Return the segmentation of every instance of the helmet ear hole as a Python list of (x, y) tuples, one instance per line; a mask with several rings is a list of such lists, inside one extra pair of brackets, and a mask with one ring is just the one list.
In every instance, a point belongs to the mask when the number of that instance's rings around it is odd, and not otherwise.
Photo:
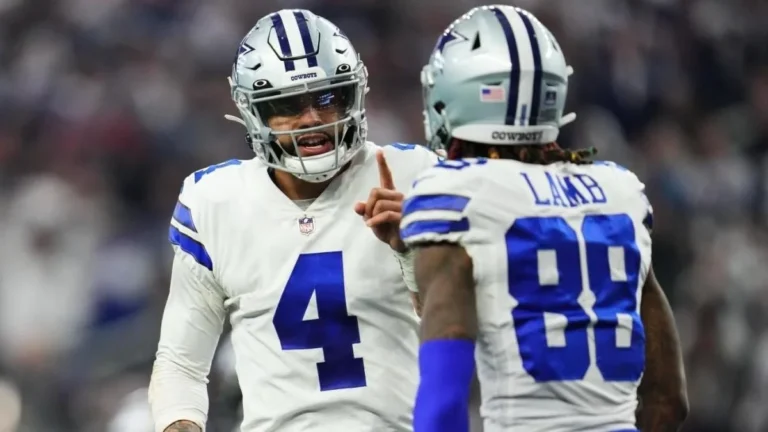
[(481, 46), (480, 32), (478, 31), (476, 34), (471, 50), (473, 51), (479, 49)]
[(437, 101), (433, 106), (433, 107), (438, 114), (442, 114), (443, 109), (445, 108), (445, 104), (441, 101)]
[(253, 89), (256, 90), (261, 90), (265, 89), (272, 88), (271, 84), (268, 80), (264, 79), (258, 79), (260, 80), (256, 80), (253, 84)]

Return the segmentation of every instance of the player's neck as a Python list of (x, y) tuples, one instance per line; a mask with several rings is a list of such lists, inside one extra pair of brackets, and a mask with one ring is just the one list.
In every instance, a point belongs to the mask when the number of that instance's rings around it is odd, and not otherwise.
[(275, 170), (273, 176), (274, 181), (278, 188), (291, 200), (300, 200), (313, 199), (319, 197), (333, 179), (320, 183), (315, 183), (304, 181), (285, 171)]

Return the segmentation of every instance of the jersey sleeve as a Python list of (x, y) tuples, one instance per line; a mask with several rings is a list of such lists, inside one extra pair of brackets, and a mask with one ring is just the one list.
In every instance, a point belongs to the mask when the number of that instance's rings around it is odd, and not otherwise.
[(408, 247), (423, 243), (445, 242), (463, 244), (467, 242), (470, 229), (470, 222), (469, 211), (477, 183), (472, 181), (466, 173), (439, 167), (434, 167), (424, 172), (417, 178), (403, 205), (403, 210), (400, 228), (401, 238)]
[(176, 253), (182, 253), (191, 257), (200, 266), (209, 272), (213, 272), (213, 263), (209, 253), (201, 238), (193, 213), (200, 214), (200, 200), (196, 199), (194, 188), (195, 181), (194, 176), (189, 176), (185, 181), (174, 209), (169, 228), (169, 240)]
[(642, 208), (642, 223), (649, 232), (653, 232), (653, 208), (645, 192), (645, 185), (637, 176), (634, 172), (612, 161), (595, 161), (593, 165), (604, 167), (615, 170), (622, 175), (624, 179), (630, 183), (630, 190), (637, 190)]
[(195, 218), (195, 197), (186, 181), (172, 216), (169, 237), (175, 251), (169, 293), (162, 320), (159, 344), (150, 383), (150, 402), (155, 422), (155, 431), (162, 431), (170, 424), (179, 420), (188, 420), (204, 426), (208, 409), (207, 378), (226, 314), (224, 304), (225, 298), (212, 273), (212, 261), (203, 244)]

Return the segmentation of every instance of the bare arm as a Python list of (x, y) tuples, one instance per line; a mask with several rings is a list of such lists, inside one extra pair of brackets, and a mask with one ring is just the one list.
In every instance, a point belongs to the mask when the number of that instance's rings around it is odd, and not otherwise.
[(414, 432), (435, 432), (449, 430), (469, 430), (468, 408), (471, 382), (474, 375), (474, 343), (477, 333), (477, 323), (472, 262), (463, 247), (452, 244), (440, 243), (417, 247), (415, 266), (416, 279), (420, 295), (424, 298), (421, 328), (422, 345), (419, 354), (420, 380), (414, 411)]
[(638, 414), (638, 428), (644, 432), (659, 432), (676, 431), (680, 428), (688, 413), (688, 403), (685, 374), (680, 343), (671, 308), (663, 291), (651, 270), (645, 282), (641, 307), (641, 317), (645, 328), (646, 338), (646, 368), (638, 392), (641, 405)]
[(454, 244), (442, 243), (419, 248), (416, 258), (416, 280), (419, 287), (419, 295), (423, 300), (423, 309), (421, 335), (423, 342), (435, 339), (466, 339), (474, 341), (477, 333), (477, 322), (472, 261), (463, 247)]
[(149, 387), (149, 399), (157, 431), (182, 432), (201, 430), (206, 421), (208, 408), (207, 379), (225, 317), (224, 301), (207, 270), (198, 265), (189, 255), (177, 251), (174, 261), (169, 294), (163, 317), (160, 339)]

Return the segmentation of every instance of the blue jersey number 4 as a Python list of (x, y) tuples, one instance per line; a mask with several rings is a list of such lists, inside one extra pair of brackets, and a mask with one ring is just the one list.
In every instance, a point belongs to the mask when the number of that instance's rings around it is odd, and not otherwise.
[[(327, 252), (300, 255), (292, 271), (276, 309), (273, 323), (283, 350), (323, 349), (324, 361), (317, 364), (320, 390), (324, 391), (367, 386), (363, 359), (354, 357), (353, 344), (360, 343), (360, 335), (357, 317), (347, 313), (342, 252)], [(314, 293), (316, 302), (318, 318), (304, 320), (305, 314)]]
[[(636, 381), (641, 377), (644, 366), (644, 330), (637, 309), (637, 293), (641, 259), (631, 218), (625, 214), (585, 216), (581, 228), (581, 237), (562, 217), (535, 217), (518, 219), (505, 235), (509, 262), (509, 293), (519, 302), (512, 312), (523, 368), (538, 382), (577, 380), (583, 379), (592, 363), (588, 339), (590, 326), (594, 329), (595, 364), (605, 381)], [(594, 304), (583, 288), (585, 281), (593, 295)], [(586, 268), (587, 278), (583, 278), (582, 268)]]

